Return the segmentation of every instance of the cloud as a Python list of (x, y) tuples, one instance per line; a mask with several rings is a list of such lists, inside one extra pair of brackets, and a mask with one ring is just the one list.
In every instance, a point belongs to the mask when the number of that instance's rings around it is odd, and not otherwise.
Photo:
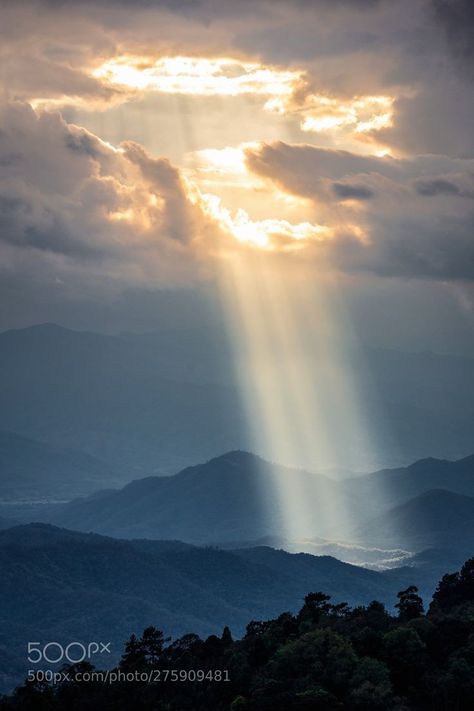
[(439, 179), (427, 180), (429, 181), (423, 180), (417, 181), (415, 185), (416, 192), (420, 195), (427, 197), (431, 197), (439, 195), (460, 195), (460, 189), (456, 184), (445, 179), (437, 178)]
[[(472, 203), (474, 184), (474, 161), (437, 156), (422, 156), (411, 159), (365, 157), (342, 151), (322, 149), (307, 145), (276, 144), (247, 149), (248, 168), (290, 193), (312, 198), (321, 223), (331, 231), (332, 238), (314, 245), (314, 249), (324, 252), (332, 263), (349, 272), (368, 271), (385, 276), (432, 278), (440, 280), (474, 280), (474, 211)], [(362, 199), (362, 211), (349, 201), (340, 203), (336, 211), (327, 200), (330, 192), (336, 198)], [(425, 200), (430, 195), (437, 196), (436, 202)]]
[(285, 189), (296, 194), (309, 197), (313, 197), (322, 191), (322, 179), (340, 180), (347, 175), (376, 172), (390, 175), (397, 171), (397, 163), (388, 159), (382, 159), (370, 156), (363, 156), (343, 150), (337, 150), (315, 147), (307, 145), (292, 145), (282, 142), (277, 142), (273, 144), (264, 144), (257, 150), (250, 148), (246, 151), (247, 164), (250, 170), (263, 177), (269, 177)]
[(83, 129), (65, 123), (59, 115), (46, 112), (36, 113), (28, 105), (15, 103), (1, 108), (0, 159), (0, 249), (4, 274), (14, 270), (20, 278), (54, 280), (72, 288), (84, 288), (85, 282), (100, 290), (102, 282), (114, 283), (120, 288), (125, 285), (152, 288), (188, 283), (198, 277), (203, 266), (199, 246), (205, 240), (212, 241), (219, 233), (218, 227), (190, 196), (178, 170), (165, 159), (153, 158), (139, 145), (130, 142), (117, 149), (103, 142)]
[[(397, 3), (362, 0), (313, 0), (240, 2), (207, 0), (107, 0), (79, 3), (26, 1), (4, 3), (0, 33), (5, 94), (11, 99), (33, 102), (34, 107), (74, 107), (85, 112), (112, 110), (123, 103), (130, 103), (130, 119), (136, 99), (145, 93), (135, 86), (119, 85), (93, 73), (125, 56), (146, 56), (158, 62), (164, 57), (182, 55), (198, 59), (229, 58), (241, 63), (257, 63), (259, 67), (305, 74), (305, 78), (282, 108), (289, 133), (287, 140), (311, 140), (300, 131), (313, 132), (319, 145), (333, 145), (336, 139), (345, 138), (343, 146), (353, 150), (357, 144), (376, 143), (399, 152), (447, 152), (470, 156), (473, 150), (472, 125), (474, 98), (447, 59), (445, 33), (462, 33), (462, 15), (450, 7), (468, 7), (469, 3), (416, 0), (401, 0)], [(450, 124), (456, 124), (456, 131), (447, 130)]]
[(474, 80), (473, 66), (472, 62), (474, 58), (474, 6), (471, 0), (433, 0), (432, 4), (436, 18), (440, 25), (446, 33), (451, 49), (455, 57), (459, 60), (462, 71), (467, 73)]
[(332, 189), (336, 196), (341, 199), (368, 200), (375, 196), (374, 191), (364, 185), (356, 184), (351, 184), (338, 182), (332, 184)]
[[(254, 10), (259, 7), (263, 9), (278, 5), (288, 6), (288, 0), (241, 0), (237, 9), (233, 0), (221, 0), (217, 3), (213, 0), (83, 0), (84, 4), (108, 6), (124, 6), (131, 9), (144, 8), (153, 8), (170, 10), (178, 14), (186, 13), (199, 12), (204, 10), (213, 11), (216, 16), (222, 15), (237, 15), (243, 11)], [(381, 0), (292, 0), (292, 7), (313, 10), (318, 7), (331, 7), (337, 9), (348, 7), (355, 7), (360, 10), (374, 8)], [(37, 4), (45, 6), (60, 7), (68, 4), (68, 0), (37, 0)]]
[[(447, 259), (459, 248), (465, 254), (464, 271), (469, 263), (473, 165), (466, 157), (474, 154), (472, 123), (474, 100), (471, 87), (454, 68), (442, 36), (462, 32), (457, 3), (403, 0), (399, 3), (352, 1), (242, 2), (206, 0), (156, 1), (105, 0), (95, 3), (33, 2), (6, 3), (0, 33), (5, 55), (6, 90), (12, 98), (63, 107), (65, 116), (92, 116), (89, 132), (66, 123), (52, 113), (10, 107), (0, 147), (0, 198), (4, 256), (11, 265), (34, 255), (55, 275), (86, 275), (139, 284), (178, 283), (205, 269), (214, 244), (234, 229), (250, 235), (255, 228), (265, 236), (278, 230), (293, 239), (298, 222), (319, 235), (312, 248), (327, 251), (342, 269), (459, 278), (462, 271)], [(179, 141), (191, 152), (284, 136), (285, 143), (273, 143), (247, 152), (247, 168), (285, 192), (311, 199), (315, 215), (264, 214), (263, 208), (237, 213), (239, 205), (223, 203), (232, 219), (219, 219), (184, 178), (184, 173), (168, 160), (150, 154), (166, 152), (179, 161), (179, 151), (171, 152)], [(238, 84), (247, 63), (255, 63), (261, 94), (237, 97), (211, 94), (212, 117), (204, 116), (207, 129), (201, 129), (194, 110), (199, 99), (181, 95), (190, 76), (180, 73), (178, 96), (166, 104), (145, 106), (136, 87), (120, 85), (97, 75), (97, 69), (127, 57), (151, 57), (153, 79), (178, 81), (163, 72), (163, 58), (181, 56), (200, 58), (203, 70), (220, 58), (230, 57), (228, 87)], [(155, 142), (156, 124), (174, 101), (180, 121), (161, 142)], [(290, 84), (280, 115), (264, 113), (264, 103)], [(392, 147), (399, 158), (370, 156), (374, 141)], [(137, 140), (114, 148), (93, 134), (107, 135), (115, 147), (131, 135)], [(203, 88), (215, 91), (216, 77), (206, 77)], [(267, 96), (267, 81), (277, 93)], [(294, 145), (303, 139), (319, 145)], [(409, 159), (422, 151), (434, 155)], [(459, 160), (446, 158), (443, 153), (459, 156)], [(430, 243), (434, 249), (432, 261), (428, 254)], [(464, 57), (470, 51), (462, 42)]]

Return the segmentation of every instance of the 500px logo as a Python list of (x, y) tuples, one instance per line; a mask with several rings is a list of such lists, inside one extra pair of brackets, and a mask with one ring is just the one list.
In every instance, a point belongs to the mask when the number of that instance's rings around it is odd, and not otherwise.
[(107, 654), (111, 653), (110, 647), (111, 642), (106, 643), (93, 641), (86, 644), (76, 641), (71, 642), (64, 646), (57, 642), (52, 641), (45, 644), (38, 642), (28, 642), (28, 661), (33, 664), (37, 664), (41, 662), (46, 662), (50, 664), (55, 664), (64, 661), (71, 663), (79, 663), (96, 655)]

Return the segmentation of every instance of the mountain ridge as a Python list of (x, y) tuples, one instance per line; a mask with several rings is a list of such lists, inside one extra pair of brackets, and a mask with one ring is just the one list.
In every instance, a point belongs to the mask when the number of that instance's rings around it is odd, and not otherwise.
[[(390, 470), (391, 484), (384, 489), (386, 471), (347, 481), (332, 481), (321, 475), (276, 465), (248, 452), (239, 450), (226, 453), (201, 464), (188, 467), (174, 475), (163, 477), (148, 477), (131, 482), (121, 489), (96, 494), (45, 510), (43, 520), (73, 529), (88, 530), (123, 538), (176, 538), (190, 543), (227, 544), (233, 542), (263, 539), (267, 536), (281, 536), (287, 522), (285, 516), (297, 516), (299, 524), (309, 538), (342, 539), (342, 528), (337, 535), (336, 523), (328, 513), (325, 503), (330, 500), (339, 511), (349, 511), (354, 520), (353, 530), (374, 518), (373, 511), (376, 503), (383, 516), (397, 516), (390, 512), (433, 488), (429, 476), (428, 464), (436, 469), (444, 485), (438, 488), (449, 492), (453, 472), (458, 473), (457, 486), (468, 493), (452, 492), (454, 496), (469, 496), (474, 489), (474, 479), (470, 464), (472, 457), (452, 462), (447, 461), (425, 460), (421, 463), (423, 475), (420, 479), (415, 473), (416, 465), (403, 470)], [(302, 508), (286, 511), (279, 490), (284, 480), (303, 493), (298, 501), (293, 504)], [(392, 536), (390, 548), (404, 548), (400, 541), (395, 541)], [(374, 532), (370, 543), (378, 546), (379, 534)], [(392, 491), (400, 479), (402, 483), (399, 490)], [(412, 489), (416, 496), (409, 496)]]
[(426, 548), (435, 548), (441, 546), (450, 546), (454, 549), (474, 547), (474, 497), (459, 494), (446, 489), (431, 489), (388, 511), (358, 528), (354, 533), (355, 538), (361, 542), (376, 539), (383, 545), (394, 545), (407, 546), (414, 550), (421, 551)]
[[(351, 604), (369, 603), (375, 596), (390, 605), (395, 602), (397, 589), (409, 582), (418, 582), (416, 571), (402, 572), (398, 577), (350, 566), (330, 557), (300, 556), (263, 547), (254, 551), (227, 551), (191, 546), (178, 541), (127, 541), (35, 523), (0, 531), (0, 565), (2, 572), (0, 583), (0, 688), (7, 691), (26, 674), (25, 640), (68, 642), (72, 639), (85, 642), (95, 639), (111, 642), (115, 661), (131, 631), (139, 632), (151, 624), (176, 637), (191, 631), (201, 635), (220, 634), (224, 625), (229, 625), (236, 636), (241, 635), (249, 621), (277, 615), (285, 610), (296, 611), (307, 593), (313, 590), (324, 590), (337, 601), (347, 601)], [(426, 595), (430, 595), (435, 581), (424, 576), (421, 582)]]

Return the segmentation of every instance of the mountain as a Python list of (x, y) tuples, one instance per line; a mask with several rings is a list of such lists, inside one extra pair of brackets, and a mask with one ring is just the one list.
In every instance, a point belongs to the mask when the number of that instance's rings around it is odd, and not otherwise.
[[(349, 533), (373, 519), (375, 512), (380, 512), (382, 525), (385, 520), (385, 512), (390, 512), (400, 502), (407, 503), (412, 491), (423, 493), (433, 488), (431, 481), (471, 491), (473, 479), (471, 472), (473, 456), (456, 462), (424, 460), (404, 469), (387, 470), (337, 483), (322, 476), (273, 464), (247, 452), (234, 451), (167, 477), (149, 477), (133, 481), (122, 489), (99, 492), (89, 497), (30, 513), (30, 517), (69, 528), (126, 538), (175, 538), (192, 543), (239, 547), (253, 546), (261, 541), (293, 551), (302, 550), (312, 553), (331, 553), (351, 562), (373, 562), (403, 558), (403, 550), (381, 550), (387, 540), (391, 549), (405, 548), (413, 539), (408, 536), (402, 542), (387, 533), (386, 526), (380, 535), (376, 526), (367, 529), (360, 539), (374, 550), (357, 549)], [(301, 536), (288, 540), (288, 515), (298, 525)], [(285, 493), (293, 490), (290, 509), (285, 510)], [(442, 516), (432, 516), (433, 527), (442, 524)], [(341, 512), (337, 519), (334, 511)], [(19, 518), (22, 512), (14, 511)]]
[(464, 551), (474, 549), (474, 498), (454, 493), (446, 490), (436, 489), (424, 493), (401, 505), (395, 507), (358, 528), (354, 535), (355, 539), (365, 543), (377, 540), (381, 546), (405, 547), (411, 550), (419, 551), (431, 547), (441, 547)]
[(131, 632), (140, 632), (151, 623), (174, 637), (191, 631), (203, 635), (220, 632), (227, 623), (236, 636), (240, 636), (249, 620), (275, 616), (285, 610), (296, 611), (309, 591), (324, 590), (338, 601), (345, 600), (352, 604), (368, 603), (375, 597), (390, 605), (394, 603), (399, 586), (418, 581), (415, 571), (395, 577), (345, 564), (331, 558), (289, 553), (264, 547), (239, 551), (226, 551), (190, 546), (177, 541), (126, 541), (70, 531), (43, 524), (33, 524), (0, 531), (0, 649), (1, 689), (11, 688), (26, 672), (25, 647), (27, 640), (38, 642), (54, 641), (64, 645), (70, 642), (110, 641), (114, 662)]
[(393, 504), (406, 500), (431, 489), (441, 488), (450, 490), (457, 493), (474, 497), (474, 454), (455, 461), (443, 460), (432, 458), (425, 458), (403, 468), (388, 469), (379, 471), (351, 480), (346, 481), (348, 488), (363, 495), (368, 491), (373, 495), (382, 496)]
[(238, 399), (235, 389), (205, 379), (196, 369), (186, 365), (203, 355), (196, 339), (192, 339), (192, 349), (166, 332), (154, 338), (129, 335), (113, 336), (73, 331), (51, 324), (0, 333), (0, 428), (62, 447), (77, 449), (135, 472), (175, 471), (185, 465), (238, 446), (244, 423), (235, 405)]
[[(233, 451), (199, 465), (187, 468), (173, 476), (138, 479), (120, 489), (106, 490), (64, 504), (20, 510), (12, 510), (11, 514), (24, 521), (39, 520), (72, 529), (125, 538), (177, 539), (195, 544), (212, 544), (220, 547), (247, 548), (262, 543), (292, 551), (334, 555), (346, 561), (381, 568), (397, 566), (408, 556), (406, 552), (437, 544), (445, 536), (443, 525), (450, 517), (443, 518), (441, 509), (457, 496), (449, 491), (435, 493), (440, 508), (420, 517), (417, 507), (426, 507), (430, 496), (410, 501), (411, 490), (424, 494), (432, 489), (431, 479), (471, 491), (471, 457), (455, 462), (424, 460), (404, 469), (385, 471), (336, 483), (322, 476), (273, 464), (247, 452)], [(411, 519), (430, 526), (430, 535), (412, 534)], [(401, 515), (408, 500), (405, 522), (398, 523), (394, 520)], [(298, 527), (300, 534), (289, 535), (288, 523)], [(285, 494), (292, 490), (291, 505), (286, 509)], [(394, 518), (393, 531), (387, 523)], [(376, 512), (381, 517), (373, 522)]]
[(65, 500), (85, 495), (108, 486), (116, 486), (126, 481), (126, 472), (119, 466), (112, 466), (82, 452), (57, 447), (41, 442), (32, 440), (10, 432), (0, 432), (0, 501)]
[[(227, 542), (220, 545), (224, 549), (247, 548), (255, 548), (263, 546), (284, 550), (290, 553), (304, 552), (316, 556), (330, 556), (351, 564), (377, 570), (384, 570), (398, 568), (406, 564), (413, 564), (415, 557), (408, 550), (392, 548), (386, 549), (375, 547), (373, 543), (363, 545), (357, 544), (353, 541), (331, 540), (315, 537), (286, 538), (281, 536), (265, 536), (259, 539), (235, 542)], [(449, 563), (449, 559), (443, 558), (443, 571)], [(461, 562), (467, 557), (460, 558)]]
[(309, 510), (294, 510), (291, 514), (298, 517), (300, 527), (305, 525), (308, 531), (323, 530), (333, 522), (325, 505), (329, 497), (343, 507), (344, 497), (337, 484), (323, 477), (299, 470), (294, 470), (269, 463), (254, 455), (243, 451), (233, 451), (202, 464), (187, 468), (174, 476), (166, 477), (149, 477), (134, 481), (122, 489), (72, 502), (49, 511), (41, 519), (69, 528), (126, 538), (175, 538), (193, 543), (214, 543), (219, 545), (227, 541), (236, 541), (257, 538), (270, 532), (281, 532), (285, 527), (285, 515), (277, 483), (284, 480), (303, 493), (301, 505), (308, 499), (312, 502)]
[[(148, 473), (175, 472), (188, 465), (214, 456), (220, 452), (251, 446), (244, 414), (240, 407), (240, 385), (235, 374), (243, 365), (234, 361), (224, 328), (163, 330), (157, 333), (110, 335), (73, 331), (51, 323), (0, 333), (0, 430), (11, 431), (58, 446), (84, 451), (100, 459), (128, 468), (133, 479)], [(360, 399), (364, 404), (360, 416), (364, 429), (370, 433), (375, 450), (369, 455), (372, 469), (390, 463), (397, 465), (428, 455), (457, 458), (472, 452), (474, 447), (474, 359), (429, 354), (413, 354), (366, 348), (361, 359), (349, 350), (347, 355), (360, 388)], [(344, 470), (365, 467), (348, 452), (336, 465)], [(315, 360), (314, 373), (326, 365)], [(370, 372), (371, 385), (367, 385), (366, 372)]]
[(426, 458), (418, 461), (406, 467), (382, 470), (352, 479), (345, 480), (344, 485), (346, 493), (356, 502), (361, 518), (372, 518), (374, 509), (385, 511), (433, 489), (444, 489), (467, 496), (474, 496), (474, 454), (456, 461), (440, 460), (433, 458)]

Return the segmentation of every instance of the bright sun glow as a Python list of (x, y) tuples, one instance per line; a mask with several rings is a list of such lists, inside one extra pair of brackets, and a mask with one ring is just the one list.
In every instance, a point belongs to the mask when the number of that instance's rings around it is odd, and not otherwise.
[(243, 62), (228, 58), (163, 57), (154, 61), (147, 58), (121, 57), (105, 62), (92, 73), (97, 78), (106, 80), (111, 83), (141, 90), (153, 90), (165, 93), (178, 93), (209, 96), (235, 96), (243, 94), (259, 94), (275, 96), (289, 96), (303, 75), (299, 72), (266, 67), (254, 62)]
[(300, 248), (310, 241), (328, 239), (332, 232), (328, 227), (307, 222), (293, 224), (286, 220), (272, 218), (261, 220), (252, 220), (244, 209), (240, 208), (233, 215), (222, 203), (218, 196), (210, 194), (202, 194), (200, 198), (204, 208), (222, 227), (227, 233), (231, 235), (239, 242), (266, 250), (293, 251)]
[(305, 86), (306, 74), (303, 70), (285, 69), (232, 58), (209, 58), (180, 56), (155, 58), (126, 55), (107, 60), (91, 73), (97, 79), (114, 86), (140, 92), (152, 91), (170, 94), (182, 94), (194, 96), (219, 96), (260, 95), (266, 98), (264, 109), (277, 114), (295, 114), (303, 131), (321, 133), (348, 130), (356, 134), (364, 134), (390, 126), (393, 119), (393, 97), (381, 95), (356, 96), (347, 100), (316, 93), (302, 94), (302, 98), (296, 99), (296, 92)]
[(218, 173), (225, 176), (229, 175), (236, 176), (248, 176), (248, 171), (245, 162), (245, 153), (244, 148), (259, 145), (258, 144), (247, 144), (241, 147), (227, 147), (220, 149), (202, 149), (191, 154), (188, 158), (201, 173)]
[(345, 127), (349, 127), (357, 133), (365, 133), (378, 130), (392, 125), (393, 113), (392, 109), (393, 103), (393, 98), (386, 96), (375, 96), (357, 97), (348, 101), (344, 101), (317, 95), (311, 95), (307, 103), (306, 116), (301, 125), (301, 130), (319, 132), (339, 130)]

